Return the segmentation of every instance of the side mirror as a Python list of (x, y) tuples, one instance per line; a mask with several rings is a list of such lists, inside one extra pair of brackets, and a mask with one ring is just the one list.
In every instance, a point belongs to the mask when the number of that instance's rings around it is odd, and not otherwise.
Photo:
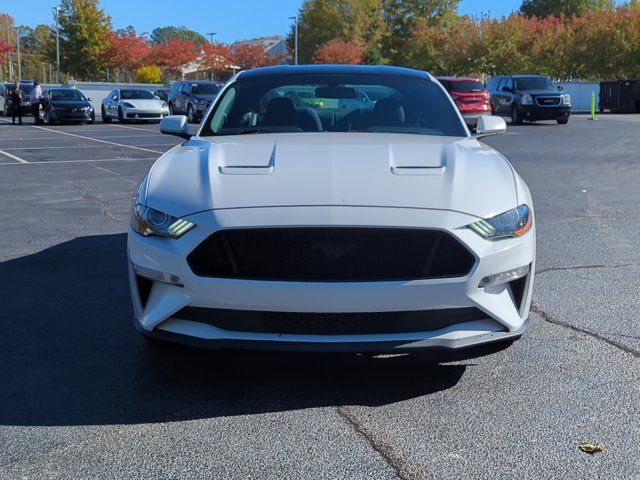
[(185, 139), (190, 139), (192, 135), (189, 132), (189, 126), (187, 117), (183, 115), (170, 115), (162, 119), (160, 123), (160, 132), (164, 134), (173, 135), (178, 136)]
[(489, 136), (502, 134), (506, 132), (507, 128), (505, 120), (501, 116), (484, 115), (480, 115), (477, 122), (475, 138), (481, 138)]
[(92, 101), (91, 97), (87, 97), (86, 100), (88, 101)]
[(562, 91), (564, 88), (562, 85), (557, 85), (557, 90)]
[(113, 99), (114, 101), (118, 101), (119, 99), (119, 97), (118, 96), (114, 96)]

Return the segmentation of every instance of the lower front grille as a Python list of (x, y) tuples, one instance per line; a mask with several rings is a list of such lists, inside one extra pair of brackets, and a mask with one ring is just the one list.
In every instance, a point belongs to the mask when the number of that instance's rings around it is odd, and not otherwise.
[(251, 311), (186, 307), (173, 315), (173, 318), (208, 324), (228, 331), (279, 334), (326, 335), (387, 334), (432, 331), (461, 323), (477, 320), (486, 319), (487, 315), (475, 307), (437, 310), (361, 313), (308, 313)]
[(465, 276), (475, 264), (475, 258), (464, 245), (447, 232), (423, 229), (345, 227), (300, 227), (296, 228), (262, 228), (218, 231), (206, 239), (189, 254), (187, 260), (192, 270), (196, 275), (208, 277), (284, 281), (352, 282), (407, 280)]
[(559, 106), (561, 102), (561, 98), (559, 97), (536, 97), (536, 103), (540, 106), (544, 107), (555, 106)]

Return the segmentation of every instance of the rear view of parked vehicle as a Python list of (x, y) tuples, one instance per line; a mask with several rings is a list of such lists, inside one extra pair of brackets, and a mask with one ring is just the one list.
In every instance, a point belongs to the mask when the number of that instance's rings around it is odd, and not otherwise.
[(195, 123), (199, 121), (207, 110), (212, 101), (215, 99), (220, 89), (219, 83), (208, 81), (185, 81), (183, 82), (176, 82), (172, 87), (168, 95), (168, 104), (172, 115), (182, 114), (187, 116), (189, 123)]
[(89, 99), (85, 97), (81, 91), (70, 88), (54, 88), (44, 91), (40, 100), (43, 113), (43, 120), (47, 123), (51, 125), (57, 122), (86, 122), (92, 124), (95, 120), (95, 111)]
[(130, 121), (159, 121), (170, 113), (166, 102), (157, 98), (148, 90), (130, 88), (132, 89), (116, 89), (109, 93), (102, 102), (101, 110), (102, 122), (108, 123), (115, 119), (122, 123), (126, 123)]
[(461, 113), (467, 125), (472, 128), (476, 127), (479, 116), (489, 114), (491, 110), (490, 97), (488, 90), (485, 87), (478, 79), (467, 77), (439, 77), (438, 80), (450, 94)]
[(550, 120), (555, 120), (560, 124), (567, 124), (569, 119), (571, 107), (570, 95), (561, 93), (554, 85), (549, 78), (539, 75), (509, 75), (492, 77), (487, 86), (490, 93), (492, 112), (497, 115), (510, 116), (512, 124), (521, 124), (525, 121)]

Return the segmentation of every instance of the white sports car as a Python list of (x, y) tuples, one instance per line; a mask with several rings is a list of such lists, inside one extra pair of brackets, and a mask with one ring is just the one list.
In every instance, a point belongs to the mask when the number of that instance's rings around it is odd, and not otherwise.
[(142, 182), (134, 200), (128, 242), (129, 274), (136, 326), (145, 338), (218, 348), (337, 350), (381, 352), (432, 349), (459, 350), (487, 344), (508, 344), (519, 338), (528, 326), (535, 257), (534, 212), (529, 188), (502, 154), (478, 141), (479, 137), (506, 131), (503, 118), (480, 116), (476, 135), (471, 135), (452, 100), (438, 82), (428, 73), (394, 67), (313, 65), (268, 67), (239, 73), (224, 88), (191, 138), (185, 116), (170, 116), (161, 122), (161, 131), (189, 139), (160, 157)]
[(130, 121), (159, 121), (163, 118), (169, 115), (169, 108), (166, 102), (153, 95), (150, 91), (144, 89), (134, 88), (113, 89), (103, 100), (101, 107), (101, 116), (103, 123), (110, 123), (113, 119), (117, 119), (121, 123), (126, 123)]

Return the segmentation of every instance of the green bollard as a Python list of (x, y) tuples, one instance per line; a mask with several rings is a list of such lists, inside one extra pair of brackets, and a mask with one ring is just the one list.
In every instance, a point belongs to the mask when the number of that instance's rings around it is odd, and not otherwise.
[(592, 91), (591, 98), (591, 103), (590, 120), (597, 120), (595, 112), (596, 106), (596, 96), (595, 91)]

